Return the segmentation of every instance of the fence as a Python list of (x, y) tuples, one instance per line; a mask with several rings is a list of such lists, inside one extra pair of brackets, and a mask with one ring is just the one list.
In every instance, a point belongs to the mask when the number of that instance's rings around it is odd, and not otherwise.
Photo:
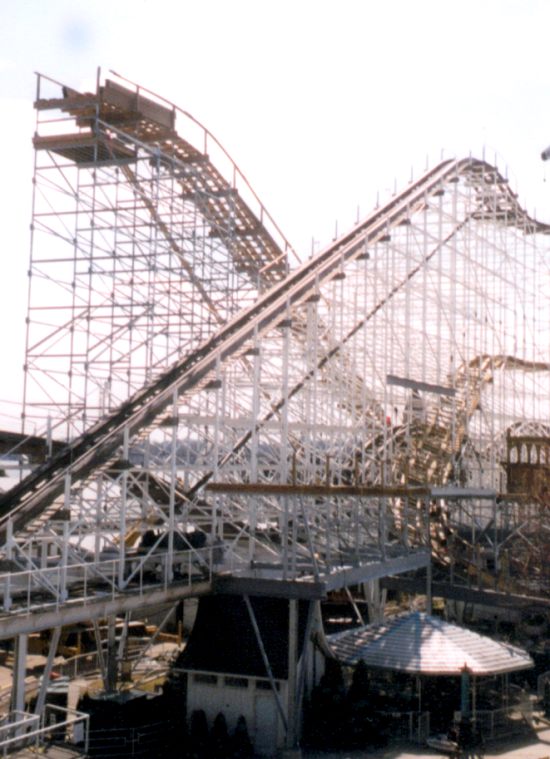
[(171, 741), (171, 724), (164, 721), (136, 727), (112, 728), (91, 729), (89, 737), (88, 752), (89, 757), (101, 757), (101, 759), (117, 759), (121, 756), (136, 759), (149, 759), (156, 756), (162, 756)]
[(531, 728), (532, 724), (532, 708), (530, 703), (520, 704), (493, 710), (480, 710), (475, 713), (475, 721), (485, 741), (502, 738), (522, 733)]
[[(527, 698), (515, 705), (493, 710), (478, 710), (475, 715), (474, 720), (485, 741), (493, 740), (521, 734), (532, 728), (533, 717), (531, 701)], [(422, 712), (408, 711), (406, 712), (377, 712), (376, 714), (387, 731), (393, 739), (414, 742), (418, 744), (424, 744), (430, 735), (430, 712)]]
[(12, 711), (0, 721), (0, 753), (5, 758), (12, 749), (32, 745), (38, 749), (48, 743), (63, 743), (81, 747), (84, 754), (88, 754), (89, 742), (89, 716), (81, 712), (53, 705), (47, 704), (41, 716), (19, 711)]
[(430, 712), (405, 711), (407, 712), (377, 712), (376, 714), (384, 724), (391, 735), (393, 739), (408, 741), (420, 744), (424, 744), (429, 736), (430, 732)]

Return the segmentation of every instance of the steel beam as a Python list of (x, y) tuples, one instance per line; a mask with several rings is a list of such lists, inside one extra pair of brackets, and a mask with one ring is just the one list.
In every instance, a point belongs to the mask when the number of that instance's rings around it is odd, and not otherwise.
[[(400, 557), (349, 568), (335, 569), (325, 581), (325, 586), (327, 592), (363, 583), (372, 580), (428, 567), (431, 562), (431, 553), (426, 550), (409, 553)], [(425, 582), (422, 590), (425, 592)]]
[[(493, 607), (513, 609), (543, 608), (550, 608), (550, 598), (497, 591), (486, 589), (481, 589), (441, 582), (433, 582), (432, 587), (432, 597), (436, 597)], [(383, 576), (380, 581), (381, 586), (389, 590), (394, 590), (414, 594), (424, 594), (426, 590), (426, 581), (421, 578), (411, 578), (391, 576)]]
[(14, 649), (14, 657), (12, 687), (11, 705), (11, 709), (18, 712), (25, 712), (25, 683), (28, 643), (28, 636), (24, 633), (18, 633), (15, 638)]
[(43, 607), (39, 610), (15, 612), (0, 616), (0, 639), (7, 639), (18, 635), (31, 633), (53, 628), (57, 626), (63, 626), (106, 618), (112, 615), (119, 615), (129, 612), (141, 611), (154, 606), (175, 603), (181, 599), (205, 595), (213, 592), (212, 582), (198, 581), (191, 586), (175, 584), (166, 588), (153, 589), (143, 593), (127, 593), (105, 598), (87, 599), (84, 603), (73, 600), (56, 608)]

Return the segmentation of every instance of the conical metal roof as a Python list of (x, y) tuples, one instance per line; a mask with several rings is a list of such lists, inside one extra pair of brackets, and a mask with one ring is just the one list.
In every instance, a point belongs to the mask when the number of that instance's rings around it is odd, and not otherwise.
[(394, 616), (380, 624), (374, 624), (327, 636), (327, 642), (335, 657), (343, 664), (353, 665), (362, 660), (371, 667), (395, 670), (413, 674), (434, 675), (459, 675), (466, 665), (470, 674), (478, 676), (499, 674), (527, 669), (533, 666), (532, 658), (521, 648), (500, 642), (437, 618), (420, 612)]

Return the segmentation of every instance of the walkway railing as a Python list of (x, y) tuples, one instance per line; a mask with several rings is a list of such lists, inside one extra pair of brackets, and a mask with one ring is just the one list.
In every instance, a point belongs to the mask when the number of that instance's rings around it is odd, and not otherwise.
[(129, 590), (143, 594), (152, 588), (165, 587), (177, 580), (191, 585), (198, 580), (210, 580), (215, 548), (209, 547), (175, 552), (171, 555), (167, 552), (150, 553), (145, 556), (126, 556), (122, 559), (115, 557), (100, 561), (60, 564), (53, 567), (38, 567), (27, 570), (0, 573), (0, 610), (8, 612), (16, 606), (30, 610), (37, 606), (41, 609), (51, 606), (59, 607), (70, 598), (77, 598), (83, 602), (96, 597), (98, 590), (104, 595), (114, 597), (121, 592)]
[(0, 753), (5, 758), (12, 749), (31, 745), (38, 748), (50, 742), (69, 744), (76, 747), (80, 747), (85, 755), (89, 752), (89, 715), (84, 713), (58, 706), (47, 704), (41, 716), (19, 711), (11, 711), (0, 723)]
[(147, 724), (134, 727), (114, 728), (103, 728), (91, 731), (89, 742), (89, 755), (101, 757), (101, 759), (117, 759), (121, 757), (131, 757), (135, 759), (148, 759), (160, 755), (166, 751), (167, 744), (170, 740), (174, 725), (165, 721)]

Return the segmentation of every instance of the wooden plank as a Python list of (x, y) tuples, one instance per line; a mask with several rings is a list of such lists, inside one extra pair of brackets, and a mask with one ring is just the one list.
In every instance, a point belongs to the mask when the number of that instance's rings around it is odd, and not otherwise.
[(386, 378), (387, 385), (399, 386), (414, 390), (428, 392), (450, 397), (454, 397), (456, 393), (456, 389), (440, 385), (419, 381), (417, 381), (412, 379), (399, 377), (395, 375), (388, 374)]
[(133, 91), (123, 87), (115, 83), (111, 80), (107, 79), (104, 87), (101, 88), (101, 102), (114, 106), (130, 113), (139, 113), (143, 118), (168, 129), (173, 130), (175, 126), (175, 114), (173, 109), (169, 109), (154, 101), (149, 98), (144, 97), (139, 91)]
[(245, 495), (263, 494), (287, 496), (330, 497), (346, 497), (350, 496), (363, 497), (391, 497), (430, 496), (432, 491), (428, 486), (342, 486), (315, 484), (294, 484), (211, 482), (206, 487), (206, 491), (221, 493)]

